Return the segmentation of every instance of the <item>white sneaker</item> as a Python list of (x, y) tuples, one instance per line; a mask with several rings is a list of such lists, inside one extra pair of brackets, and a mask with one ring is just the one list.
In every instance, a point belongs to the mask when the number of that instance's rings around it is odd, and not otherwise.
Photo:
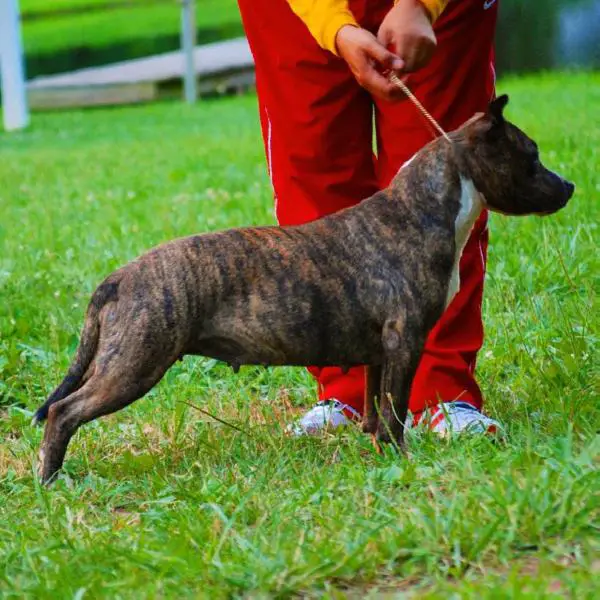
[[(427, 428), (443, 438), (455, 434), (475, 434), (502, 435), (502, 426), (496, 421), (483, 414), (472, 405), (462, 401), (453, 401), (439, 404), (419, 414), (417, 418), (409, 411), (406, 424), (406, 429), (414, 429)], [(315, 435), (325, 430), (332, 430), (352, 424), (353, 420), (347, 417), (344, 411), (348, 412), (359, 422), (362, 416), (353, 408), (335, 399), (331, 399), (319, 402), (298, 420), (287, 427), (287, 432), (296, 436), (309, 435)]]
[(496, 421), (483, 414), (470, 403), (462, 401), (455, 401), (440, 404), (425, 411), (415, 419), (413, 415), (409, 413), (406, 428), (410, 429), (427, 428), (444, 438), (454, 434), (477, 434), (502, 435), (502, 426)]
[(351, 407), (335, 399), (327, 400), (319, 401), (314, 407), (307, 412), (298, 420), (294, 423), (288, 426), (287, 431), (296, 436), (311, 435), (315, 435), (323, 431), (335, 429), (346, 426), (352, 423), (352, 420), (345, 415), (344, 411), (348, 412), (359, 421), (361, 417), (359, 413)]

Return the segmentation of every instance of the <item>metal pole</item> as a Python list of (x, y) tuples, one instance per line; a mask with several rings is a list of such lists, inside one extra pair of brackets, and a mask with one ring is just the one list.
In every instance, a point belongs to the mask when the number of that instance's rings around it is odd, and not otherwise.
[(195, 0), (181, 0), (182, 4), (181, 21), (181, 42), (184, 58), (184, 93), (185, 101), (190, 104), (196, 103), (197, 95), (197, 85), (194, 61), (194, 53), (196, 33), (195, 18)]
[(26, 95), (19, 13), (18, 0), (0, 0), (0, 78), (2, 93), (4, 127), (9, 131), (23, 128), (28, 124), (29, 118)]

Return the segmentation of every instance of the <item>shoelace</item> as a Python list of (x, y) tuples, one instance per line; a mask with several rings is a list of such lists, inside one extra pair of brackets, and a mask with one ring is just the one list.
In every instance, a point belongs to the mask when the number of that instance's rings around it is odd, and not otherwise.
[(346, 411), (350, 412), (353, 417), (357, 419), (361, 419), (360, 413), (350, 406), (336, 399), (325, 399), (327, 400), (322, 400), (317, 403), (317, 406), (326, 406), (333, 405), (333, 408), (341, 412)]

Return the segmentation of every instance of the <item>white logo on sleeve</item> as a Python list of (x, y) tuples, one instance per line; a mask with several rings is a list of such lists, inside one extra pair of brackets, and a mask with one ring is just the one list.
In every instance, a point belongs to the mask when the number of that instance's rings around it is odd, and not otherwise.
[(483, 6), (484, 10), (487, 10), (493, 6), (496, 2), (496, 0), (484, 0), (484, 2)]

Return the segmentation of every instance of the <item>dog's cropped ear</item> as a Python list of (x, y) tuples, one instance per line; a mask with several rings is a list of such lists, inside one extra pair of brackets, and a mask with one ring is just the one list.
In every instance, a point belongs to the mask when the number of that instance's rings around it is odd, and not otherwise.
[(504, 109), (508, 103), (509, 99), (508, 95), (504, 94), (493, 100), (489, 105), (488, 112), (491, 117), (493, 124), (502, 124), (505, 120), (503, 114)]

